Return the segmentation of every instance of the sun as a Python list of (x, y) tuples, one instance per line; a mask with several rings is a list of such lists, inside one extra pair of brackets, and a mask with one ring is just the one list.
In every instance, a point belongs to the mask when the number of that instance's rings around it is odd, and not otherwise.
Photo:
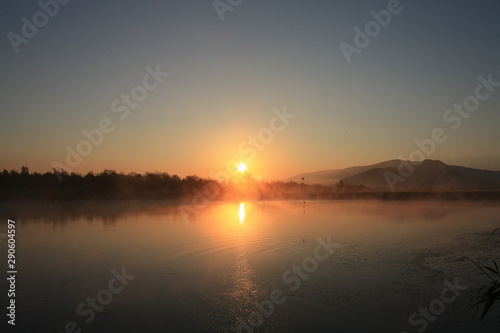
[(245, 172), (247, 169), (247, 165), (244, 163), (239, 163), (237, 167), (237, 170), (240, 172)]

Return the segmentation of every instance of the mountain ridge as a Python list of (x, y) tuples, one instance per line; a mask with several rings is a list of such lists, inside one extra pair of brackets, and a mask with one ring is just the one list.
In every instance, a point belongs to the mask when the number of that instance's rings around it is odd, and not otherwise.
[(309, 184), (338, 185), (341, 181), (343, 185), (360, 186), (381, 190), (393, 189), (410, 190), (416, 189), (421, 190), (451, 190), (500, 188), (500, 171), (487, 170), (447, 164), (439, 160), (426, 159), (420, 162), (400, 160), (395, 159), (369, 165), (349, 167), (342, 169), (334, 169), (298, 174), (283, 180)]

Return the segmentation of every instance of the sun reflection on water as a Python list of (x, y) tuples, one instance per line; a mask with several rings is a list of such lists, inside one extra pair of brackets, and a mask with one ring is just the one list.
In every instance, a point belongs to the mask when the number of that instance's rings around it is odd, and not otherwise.
[(245, 204), (243, 201), (239, 206), (239, 216), (240, 224), (244, 224), (245, 220)]

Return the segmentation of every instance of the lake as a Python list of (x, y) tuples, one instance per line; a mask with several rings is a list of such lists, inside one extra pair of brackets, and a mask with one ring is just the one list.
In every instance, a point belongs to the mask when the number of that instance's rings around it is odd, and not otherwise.
[[(204, 332), (498, 332), (500, 308), (496, 303), (482, 322), (470, 306), (471, 298), (486, 279), (470, 260), (480, 262), (487, 257), (500, 260), (500, 233), (489, 236), (500, 224), (500, 205), (496, 203), (405, 201), (271, 201), (267, 202), (217, 202), (196, 210), (188, 218), (177, 205), (163, 202), (131, 202), (1, 203), (2, 261), (6, 262), (7, 245), (5, 236), (7, 217), (16, 221), (16, 325), (14, 332)], [(3, 290), (9, 289), (4, 279)]]

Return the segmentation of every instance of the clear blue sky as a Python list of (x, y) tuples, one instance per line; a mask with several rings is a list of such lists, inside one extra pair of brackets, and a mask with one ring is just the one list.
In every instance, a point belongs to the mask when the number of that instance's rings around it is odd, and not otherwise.
[[(374, 19), (369, 11), (387, 9), (388, 1), (285, 1), (243, 0), (241, 4), (224, 13), (222, 22), (211, 1), (83, 1), (73, 0), (66, 4), (25, 44), (21, 43), (16, 54), (8, 36), (10, 32), (22, 36), (23, 16), (30, 21), (41, 8), (35, 1), (4, 1), (0, 7), (0, 28), (2, 33), (0, 91), (0, 169), (18, 169), (24, 164), (34, 171), (49, 171), (53, 162), (65, 163), (68, 146), (74, 149), (85, 137), (81, 131), (96, 129), (103, 118), (110, 118), (114, 131), (103, 134), (102, 143), (91, 147), (91, 152), (72, 167), (75, 172), (100, 171), (104, 168), (127, 172), (162, 171), (181, 175), (196, 174), (203, 176), (225, 169), (228, 161), (247, 161), (252, 174), (266, 178), (283, 178), (302, 172), (374, 163), (402, 156), (406, 159), (417, 147), (413, 140), (429, 138), (434, 128), (442, 128), (448, 136), (447, 141), (436, 145), (436, 151), (427, 157), (452, 164), (500, 170), (500, 87), (480, 104), (478, 109), (455, 130), (442, 118), (445, 111), (474, 93), (480, 76), (500, 82), (500, 3), (495, 1), (431, 0), (401, 0), (399, 13), (348, 63), (339, 45), (342, 41), (354, 45), (355, 25), (364, 30), (366, 24)], [(158, 65), (169, 75), (123, 119), (111, 109), (112, 102), (143, 83), (143, 78)], [(284, 110), (297, 116), (258, 149), (248, 142), (248, 137), (258, 135), (274, 116), (273, 109)], [(237, 152), (242, 143), (247, 153)]]

